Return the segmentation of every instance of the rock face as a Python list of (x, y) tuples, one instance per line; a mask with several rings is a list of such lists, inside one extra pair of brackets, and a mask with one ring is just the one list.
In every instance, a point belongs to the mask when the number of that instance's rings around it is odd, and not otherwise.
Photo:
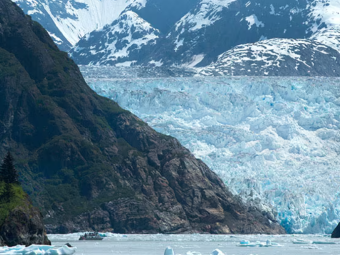
[(336, 227), (332, 233), (331, 238), (340, 238), (340, 222), (337, 227)]
[(273, 218), (269, 218), (253, 207), (244, 205), (240, 200), (229, 192), (223, 183), (202, 161), (198, 160), (174, 138), (160, 134), (129, 112), (119, 107), (117, 103), (97, 95), (87, 86), (78, 68), (66, 53), (60, 52), (44, 29), (37, 23), (29, 19), (15, 4), (8, 0), (0, 0), (0, 144), (0, 157), (10, 146), (15, 157), (25, 190), (30, 194), (34, 201), (42, 210), (48, 231), (61, 233), (85, 230), (112, 230), (123, 233), (169, 233), (192, 232), (227, 233), (284, 233), (283, 228), (278, 225)]
[(32, 244), (43, 244), (50, 245), (51, 243), (48, 239), (46, 235), (45, 228), (43, 222), (43, 218), (39, 210), (32, 206), (31, 202), (27, 196), (22, 202), (20, 206), (18, 206), (13, 209), (0, 227), (0, 244), (1, 246), (5, 245), (10, 246), (20, 245), (24, 245), (28, 246)]

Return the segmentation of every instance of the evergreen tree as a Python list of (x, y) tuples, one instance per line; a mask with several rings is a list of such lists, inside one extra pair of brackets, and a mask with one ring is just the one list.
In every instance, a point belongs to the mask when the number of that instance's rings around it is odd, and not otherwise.
[(4, 182), (9, 184), (14, 183), (19, 183), (18, 174), (13, 164), (14, 160), (10, 152), (9, 151), (4, 159), (0, 169), (0, 180), (4, 181)]

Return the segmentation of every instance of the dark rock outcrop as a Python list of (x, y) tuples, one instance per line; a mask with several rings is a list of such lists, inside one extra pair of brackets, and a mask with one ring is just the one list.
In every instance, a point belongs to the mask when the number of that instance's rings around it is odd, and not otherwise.
[(340, 238), (340, 222), (335, 229), (333, 231), (331, 235), (331, 238)]
[(46, 235), (45, 228), (43, 222), (43, 218), (40, 212), (37, 208), (33, 207), (31, 202), (27, 196), (21, 203), (21, 204), (13, 209), (0, 227), (0, 244), (1, 246), (5, 245), (10, 246), (20, 245), (24, 245), (28, 246), (32, 244), (43, 244), (50, 245), (51, 243), (48, 239)]
[(63, 233), (84, 230), (112, 230), (123, 233), (169, 233), (192, 232), (227, 233), (284, 233), (283, 228), (255, 208), (245, 205), (228, 191), (224, 184), (202, 161), (198, 160), (174, 138), (160, 134), (129, 112), (121, 108), (114, 102), (97, 95), (87, 86), (78, 68), (65, 52), (60, 52), (44, 29), (37, 23), (26, 17), (20, 9), (9, 0), (0, 0), (0, 144), (0, 157), (10, 147), (17, 160), (17, 166), (25, 189), (42, 210), (49, 231)]

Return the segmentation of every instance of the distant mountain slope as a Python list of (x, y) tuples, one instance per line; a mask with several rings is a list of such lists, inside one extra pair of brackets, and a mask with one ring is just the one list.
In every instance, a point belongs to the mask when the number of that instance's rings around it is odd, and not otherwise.
[(240, 45), (220, 55), (217, 61), (206, 67), (200, 68), (200, 74), (204, 75), (213, 76), (219, 75), (260, 76), (340, 76), (340, 53), (332, 48), (318, 42), (309, 40), (279, 39), (263, 40), (257, 43)]
[[(147, 55), (151, 53), (158, 40), (160, 35), (160, 31), (154, 28), (147, 22), (141, 18), (134, 12), (127, 11), (120, 15), (118, 19), (113, 22), (110, 26), (106, 26), (101, 30), (95, 31), (91, 33), (85, 38), (79, 42), (75, 48), (70, 52), (70, 56), (75, 59), (82, 59), (80, 63), (93, 64), (91, 63), (106, 65), (108, 64), (113, 65), (117, 64), (120, 65), (125, 65), (138, 64), (137, 59), (143, 59), (143, 54)], [(91, 45), (91, 50), (89, 55), (86, 47), (89, 42)], [(100, 59), (100, 62), (92, 62), (93, 59)], [(100, 44), (97, 44), (97, 39), (100, 38)], [(143, 47), (143, 53), (139, 51)]]
[(141, 6), (137, 4), (133, 4), (133, 5), (126, 8), (135, 12), (142, 18), (148, 22), (154, 27), (159, 30), (164, 34), (167, 34), (172, 28), (175, 23), (180, 19), (197, 4), (200, 0), (173, 0), (169, 1), (159, 0), (145, 0), (145, 5)]
[(284, 233), (283, 228), (279, 226), (273, 217), (265, 214), (260, 210), (244, 204), (228, 190), (220, 179), (202, 161), (198, 160), (174, 138), (157, 133), (145, 123), (129, 112), (119, 107), (117, 103), (99, 96), (87, 86), (76, 64), (63, 52), (59, 51), (48, 34), (38, 23), (31, 20), (10, 0), (0, 0), (0, 82), (0, 158), (10, 147), (17, 160), (17, 168), (21, 173), (23, 185), (43, 211), (45, 222), (49, 231), (61, 233), (88, 230), (108, 230), (117, 232), (152, 233), (204, 232), (215, 233)]
[(334, 49), (339, 52), (340, 52), (340, 29), (328, 29), (324, 28), (317, 31), (311, 38), (313, 40), (317, 41), (330, 47)]
[(42, 24), (60, 48), (67, 51), (82, 37), (86, 34), (96, 29), (100, 28), (116, 19), (125, 8), (133, 2), (138, 2), (138, 0), (58, 0), (14, 0), (26, 13), (32, 16), (32, 18)]

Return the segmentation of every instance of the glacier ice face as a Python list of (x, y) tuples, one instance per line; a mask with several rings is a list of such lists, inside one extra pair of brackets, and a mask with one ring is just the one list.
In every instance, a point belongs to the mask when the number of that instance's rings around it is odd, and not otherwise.
[[(191, 78), (127, 79), (87, 79), (90, 86), (98, 93), (112, 99), (141, 118), (158, 131), (175, 137), (222, 178), (231, 191), (239, 195), (249, 203), (256, 204), (273, 217), (277, 217), (289, 233), (330, 233), (336, 226), (340, 217), (340, 131), (340, 79), (334, 78), (234, 77), (195, 77)], [(271, 207), (276, 209), (278, 215), (272, 214)]]

